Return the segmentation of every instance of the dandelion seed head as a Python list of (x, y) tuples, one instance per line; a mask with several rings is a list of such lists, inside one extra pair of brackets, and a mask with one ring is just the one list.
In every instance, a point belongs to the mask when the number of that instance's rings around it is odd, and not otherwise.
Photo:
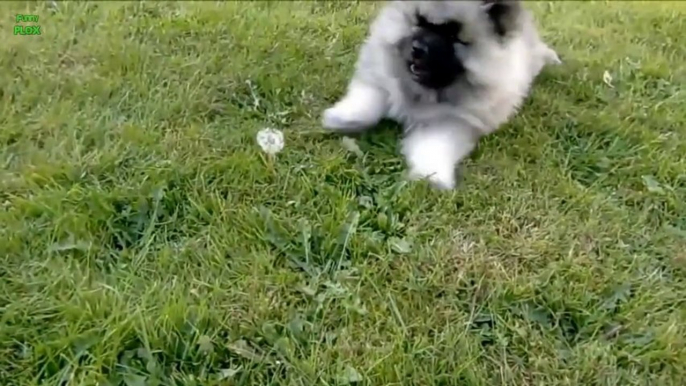
[(256, 138), (258, 144), (262, 149), (265, 152), (272, 155), (278, 153), (283, 149), (284, 145), (284, 138), (283, 133), (279, 130), (274, 129), (270, 128), (266, 128), (259, 131)]

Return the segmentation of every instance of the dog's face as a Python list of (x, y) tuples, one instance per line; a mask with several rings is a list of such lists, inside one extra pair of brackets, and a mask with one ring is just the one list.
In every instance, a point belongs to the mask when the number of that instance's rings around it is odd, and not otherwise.
[(520, 28), (521, 6), (520, 1), (494, 0), (480, 1), (439, 1), (417, 2), (413, 8), (415, 15), (406, 15), (414, 20), (409, 38), (403, 40), (400, 48), (407, 70), (414, 81), (427, 88), (434, 89), (442, 89), (449, 86), (471, 69), (465, 62), (483, 62), (493, 60), (492, 51), (500, 49), (508, 43), (508, 37)]
[(416, 17), (416, 29), (411, 38), (411, 43), (406, 61), (407, 68), (415, 81), (428, 88), (437, 89), (443, 88), (453, 83), (456, 78), (464, 71), (461, 60), (456, 54), (455, 44), (469, 44), (460, 40), (461, 23), (451, 20), (441, 24), (434, 24), (428, 21), (425, 17), (418, 13)]

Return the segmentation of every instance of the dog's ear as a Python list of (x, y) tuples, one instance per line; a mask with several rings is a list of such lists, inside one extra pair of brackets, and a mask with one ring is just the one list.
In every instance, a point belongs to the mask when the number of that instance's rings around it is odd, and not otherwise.
[(521, 22), (523, 7), (520, 0), (482, 0), (482, 8), (487, 14), (493, 24), (495, 32), (500, 36), (504, 36), (509, 32), (517, 29), (521, 26)]

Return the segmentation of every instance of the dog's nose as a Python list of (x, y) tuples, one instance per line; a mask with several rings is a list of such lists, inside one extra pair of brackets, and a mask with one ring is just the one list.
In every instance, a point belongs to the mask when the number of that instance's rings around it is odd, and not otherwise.
[(415, 39), (412, 43), (412, 58), (416, 60), (420, 60), (425, 58), (428, 54), (428, 47), (426, 43), (422, 41)]

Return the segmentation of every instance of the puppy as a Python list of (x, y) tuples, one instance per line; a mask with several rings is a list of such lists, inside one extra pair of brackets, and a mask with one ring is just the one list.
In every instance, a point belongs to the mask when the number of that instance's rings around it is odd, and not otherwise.
[(373, 128), (383, 117), (403, 124), (402, 152), (409, 166), (409, 179), (428, 178), (435, 188), (452, 189), (455, 185), (455, 167), (475, 149), (478, 139), (496, 130), (514, 114), (526, 98), (534, 80), (545, 65), (561, 63), (556, 52), (542, 41), (536, 29), (532, 15), (517, 1), (395, 1), (387, 2), (371, 25), (367, 39), (361, 47), (353, 76), (343, 97), (323, 113), (323, 127), (343, 133)]

